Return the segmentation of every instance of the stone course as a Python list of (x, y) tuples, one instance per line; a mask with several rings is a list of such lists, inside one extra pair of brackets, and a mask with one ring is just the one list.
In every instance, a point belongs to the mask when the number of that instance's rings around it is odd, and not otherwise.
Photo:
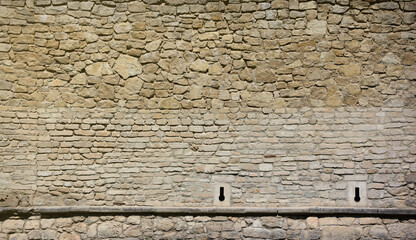
[[(231, 207), (303, 207), (316, 206), (355, 207), (347, 188), (354, 182), (366, 185), (361, 207), (406, 209), (416, 207), (416, 29), (416, 4), (410, 0), (243, 0), (217, 1), (195, 0), (120, 0), (100, 1), (48, 0), (0, 0), (0, 207), (33, 206), (176, 206), (209, 207), (213, 206), (213, 185), (226, 182), (231, 188)], [(150, 216), (33, 217), (0, 219), (0, 239), (72, 239), (141, 238), (307, 239), (415, 239), (414, 220), (369, 218), (216, 217), (194, 216), (172, 217)]]
[(82, 239), (204, 239), (319, 239), (329, 240), (336, 239), (342, 240), (357, 239), (412, 239), (416, 238), (415, 220), (382, 219), (378, 218), (328, 217), (322, 217), (292, 218), (276, 216), (264, 217), (233, 217), (217, 216), (213, 217), (205, 216), (178, 216), (174, 217), (148, 216), (109, 216), (85, 216), (42, 218), (38, 216), (32, 216), (26, 219), (21, 219), (14, 217), (2, 221), (3, 231), (0, 235), (1, 239), (69, 239), (73, 240)]

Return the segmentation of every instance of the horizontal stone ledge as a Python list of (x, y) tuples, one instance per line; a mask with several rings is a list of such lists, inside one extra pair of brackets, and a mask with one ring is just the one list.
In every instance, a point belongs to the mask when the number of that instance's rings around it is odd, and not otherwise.
[(0, 207), (0, 214), (28, 214), (32, 215), (41, 214), (66, 214), (73, 215), (80, 214), (125, 215), (244, 215), (254, 215), (265, 215), (269, 216), (284, 215), (288, 216), (293, 215), (315, 216), (318, 215), (340, 215), (363, 216), (404, 216), (412, 218), (416, 218), (416, 208), (357, 208), (335, 207), (292, 207), (288, 208), (282, 207), (151, 207), (129, 206), (77, 206), (55, 206), (53, 207)]

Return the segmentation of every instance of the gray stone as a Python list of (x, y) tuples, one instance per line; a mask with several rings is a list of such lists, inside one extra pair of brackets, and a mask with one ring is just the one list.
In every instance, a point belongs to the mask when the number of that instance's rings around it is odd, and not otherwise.
[(371, 237), (379, 239), (387, 239), (388, 237), (388, 233), (385, 227), (383, 226), (377, 225), (375, 225), (370, 227), (369, 233)]
[(122, 231), (122, 224), (118, 222), (112, 221), (111, 222), (107, 222), (101, 223), (98, 225), (97, 232), (97, 236), (100, 238), (113, 238), (120, 237), (120, 235)]
[(335, 239), (340, 240), (353, 240), (360, 239), (361, 237), (361, 230), (357, 228), (353, 227), (335, 226), (330, 226), (328, 227), (323, 227), (322, 232), (322, 239), (325, 240), (331, 240)]

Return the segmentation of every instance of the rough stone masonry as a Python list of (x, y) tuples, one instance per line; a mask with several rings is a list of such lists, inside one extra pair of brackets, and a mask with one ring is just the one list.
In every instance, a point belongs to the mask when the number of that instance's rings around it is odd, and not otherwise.
[[(120, 0), (98, 1), (40, 0), (0, 0), (0, 207), (63, 206), (116, 206), (213, 207), (216, 183), (230, 185), (230, 207), (297, 207), (314, 206), (392, 208), (404, 209), (416, 207), (416, 2), (409, 0), (238, 0), (218, 1), (196, 0)], [(416, 239), (416, 218), (342, 216), (338, 217), (187, 216), (127, 216), (119, 215), (46, 217), (36, 214), (32, 216), (0, 216), (0, 239), (106, 239), (110, 238), (217, 239), (370, 239)], [(354, 201), (356, 187), (360, 193), (360, 201)]]

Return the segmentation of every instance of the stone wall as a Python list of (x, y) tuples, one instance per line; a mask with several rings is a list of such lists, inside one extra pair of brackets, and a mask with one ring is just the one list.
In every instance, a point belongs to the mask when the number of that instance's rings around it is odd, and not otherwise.
[[(416, 207), (416, 39), (416, 5), (415, 1), (353, 0), (322, 0), (312, 1), (292, 0), (256, 1), (154, 0), (134, 1), (0, 0), (0, 206), (126, 205), (143, 206), (212, 206), (217, 184), (229, 184), (231, 191), (230, 206), (268, 206), (403, 207)], [(415, 238), (409, 227), (415, 220), (373, 219), (363, 223), (361, 218), (300, 219), (278, 218), (271, 223), (261, 218), (195, 217), (137, 217), (137, 222), (125, 217), (69, 217), (62, 221), (82, 238), (87, 238), (91, 226), (101, 239), (100, 226), (114, 225), (115, 232), (127, 237), (127, 228), (142, 233), (151, 230), (160, 235), (173, 234), (171, 238), (207, 236), (238, 238), (291, 238), (296, 234), (312, 239), (345, 233), (355, 238)], [(59, 219), (40, 219), (35, 217), (11, 223), (11, 218), (0, 225), (1, 237), (25, 239), (26, 235), (10, 234), (51, 234), (55, 237), (66, 238)], [(351, 190), (360, 185), (361, 202), (354, 202)], [(154, 221), (165, 221), (169, 229), (153, 230)], [(51, 228), (49, 233), (39, 233), (47, 228)], [(9, 230), (14, 223), (17, 230)]]
[(199, 239), (312, 239), (322, 239), (329, 240), (338, 239), (347, 240), (370, 239), (416, 239), (415, 220), (385, 219), (370, 217), (355, 218), (351, 217), (322, 217), (294, 218), (272, 217), (230, 217), (218, 216), (214, 217), (200, 216), (167, 217), (153, 216), (83, 216), (43, 218), (34, 216), (27, 219), (11, 218), (0, 223), (0, 238), (5, 239), (53, 239), (68, 239), (72, 240), (83, 239)]

